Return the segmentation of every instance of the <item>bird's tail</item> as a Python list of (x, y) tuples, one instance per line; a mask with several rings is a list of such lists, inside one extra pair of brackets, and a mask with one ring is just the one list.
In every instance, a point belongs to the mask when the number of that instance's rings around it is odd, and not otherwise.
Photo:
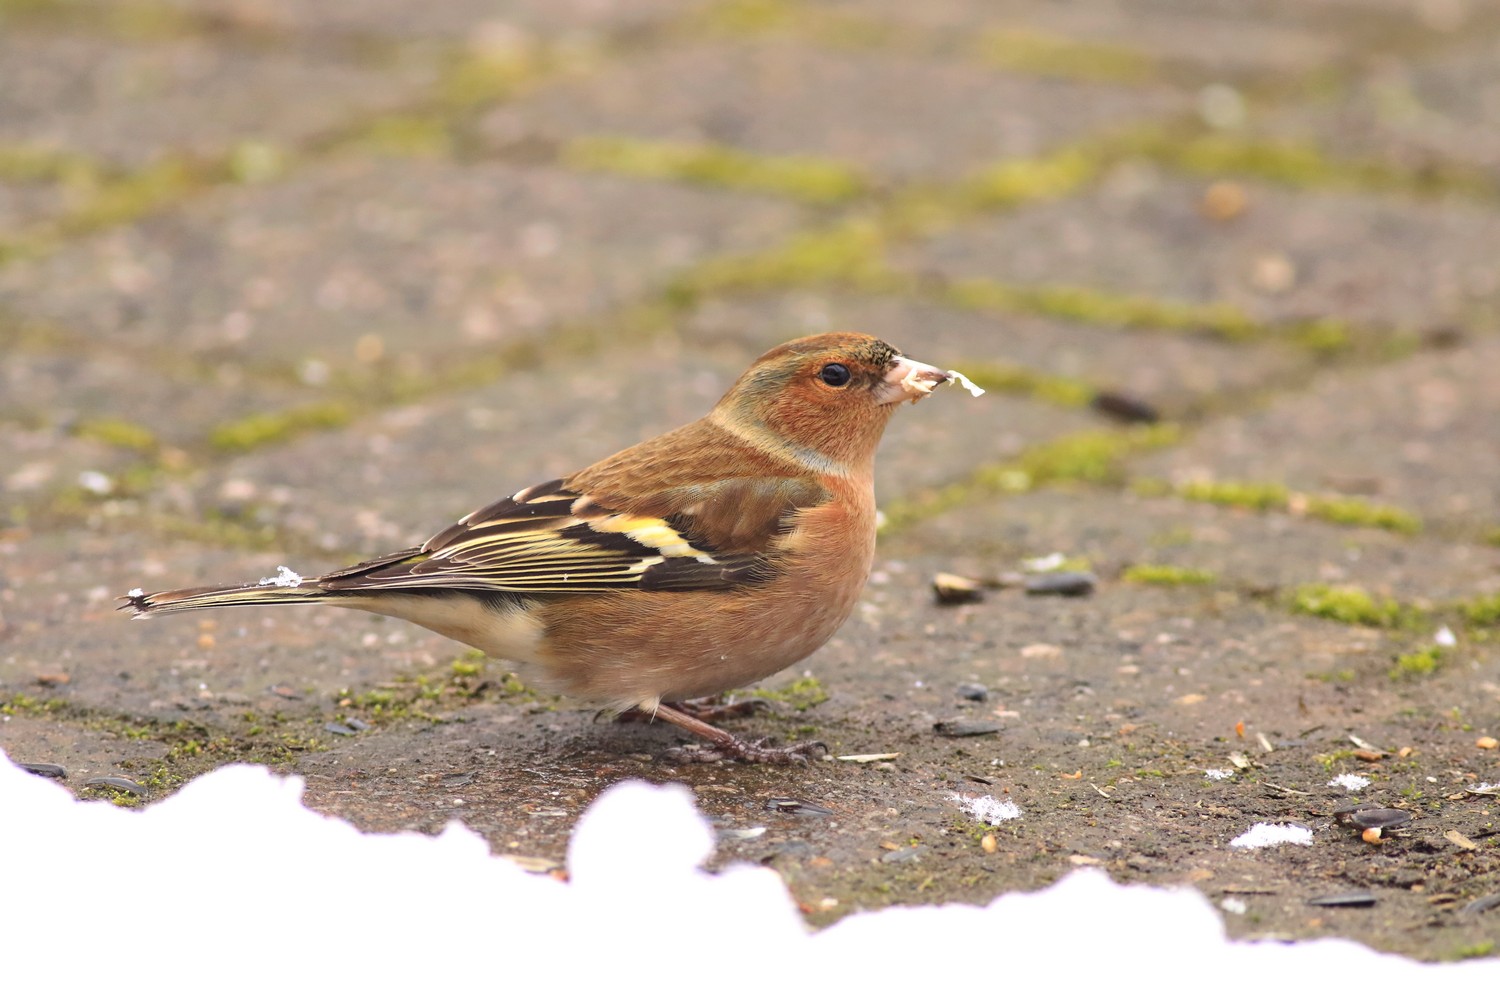
[(131, 609), (135, 620), (215, 607), (315, 603), (344, 596), (323, 588), (315, 577), (305, 580), (283, 568), (279, 577), (248, 584), (180, 589), (147, 594), (137, 589), (122, 597), (121, 609)]

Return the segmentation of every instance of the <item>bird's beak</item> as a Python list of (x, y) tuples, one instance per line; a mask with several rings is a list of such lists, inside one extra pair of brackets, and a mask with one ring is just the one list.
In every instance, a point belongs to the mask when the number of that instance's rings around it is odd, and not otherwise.
[(898, 355), (876, 391), (878, 401), (883, 405), (898, 404), (909, 400), (915, 402), (928, 394), (937, 386), (949, 381), (952, 376), (949, 372)]

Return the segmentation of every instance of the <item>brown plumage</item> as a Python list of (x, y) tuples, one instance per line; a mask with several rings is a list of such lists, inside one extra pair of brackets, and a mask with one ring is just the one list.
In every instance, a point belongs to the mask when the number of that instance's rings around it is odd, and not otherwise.
[(127, 605), (138, 619), (206, 607), (279, 603), (326, 603), (403, 618), (498, 656), (540, 668), (535, 680), (552, 689), (617, 708), (636, 708), (682, 726), (715, 745), (710, 754), (757, 760), (802, 759), (809, 746), (769, 750), (708, 725), (675, 703), (752, 683), (807, 656), (826, 642), (851, 612), (869, 572), (875, 545), (874, 454), (894, 407), (948, 380), (951, 374), (910, 360), (880, 340), (845, 332), (794, 340), (766, 353), (734, 384), (709, 415), (555, 481), (529, 488), (480, 509), (416, 547), (313, 578), (129, 595)]

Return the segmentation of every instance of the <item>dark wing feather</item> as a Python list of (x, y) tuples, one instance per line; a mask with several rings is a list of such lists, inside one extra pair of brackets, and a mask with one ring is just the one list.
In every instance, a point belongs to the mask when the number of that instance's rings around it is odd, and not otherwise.
[[(329, 590), (429, 589), (447, 588), (541, 594), (615, 591), (622, 589), (669, 590), (724, 589), (763, 582), (776, 575), (767, 542), (788, 529), (788, 518), (804, 501), (817, 502), (825, 496), (819, 487), (802, 491), (773, 488), (767, 479), (752, 478), (674, 489), (670, 498), (660, 495), (627, 505), (573, 491), (561, 479), (527, 489), (479, 510), (429, 539), (424, 545), (326, 575), (318, 582)], [(648, 512), (655, 505), (679, 511), (663, 518)], [(714, 546), (715, 535), (729, 544)]]

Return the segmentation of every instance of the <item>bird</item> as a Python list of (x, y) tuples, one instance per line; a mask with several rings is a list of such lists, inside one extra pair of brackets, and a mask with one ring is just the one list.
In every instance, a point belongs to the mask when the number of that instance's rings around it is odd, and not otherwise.
[(539, 688), (678, 726), (706, 743), (674, 748), (689, 759), (769, 763), (804, 762), (826, 747), (815, 742), (781, 746), (740, 737), (714, 725), (696, 701), (752, 684), (802, 660), (826, 643), (852, 612), (872, 567), (878, 523), (872, 476), (878, 443), (897, 406), (925, 398), (937, 386), (957, 382), (978, 396), (981, 391), (959, 373), (914, 361), (881, 339), (844, 331), (793, 339), (766, 352), (747, 369), (706, 416), (557, 479), (534, 485), (482, 507), (416, 546), (307, 579), (286, 568), (256, 583), (126, 594), (120, 607), (139, 620), (206, 608), (302, 604), (350, 608), (403, 619), (518, 665), (521, 677)]

